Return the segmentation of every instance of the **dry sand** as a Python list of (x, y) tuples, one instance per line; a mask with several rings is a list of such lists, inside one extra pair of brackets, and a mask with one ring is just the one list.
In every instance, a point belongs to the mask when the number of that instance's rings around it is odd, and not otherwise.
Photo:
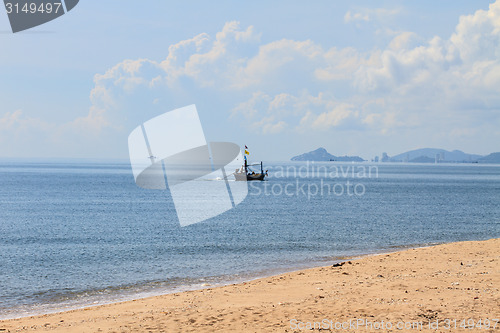
[[(333, 324), (332, 331), (350, 332), (383, 331), (391, 324), (394, 332), (436, 331), (441, 332), (500, 332), (500, 321), (493, 330), (495, 320), (500, 320), (500, 238), (486, 241), (461, 242), (367, 257), (335, 267), (329, 266), (293, 272), (240, 284), (168, 295), (47, 315), (12, 320), (0, 321), (0, 332), (36, 331), (45, 332), (265, 332), (290, 332), (299, 327), (307, 328), (307, 323), (322, 322), (323, 330)], [(463, 324), (472, 324), (472, 319), (476, 327), (463, 330)], [(485, 327), (489, 319), (490, 328)]]

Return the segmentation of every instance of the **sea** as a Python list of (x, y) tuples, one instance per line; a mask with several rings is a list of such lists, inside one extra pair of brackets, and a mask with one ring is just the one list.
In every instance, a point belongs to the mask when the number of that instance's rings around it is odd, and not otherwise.
[[(481, 240), (500, 237), (500, 165), (464, 164), (347, 163), (327, 162), (284, 162), (264, 163), (268, 173), (267, 181), (248, 182), (248, 195), (235, 207), (202, 222), (181, 227), (169, 190), (147, 190), (136, 186), (129, 163), (125, 161), (46, 161), (0, 160), (0, 319), (48, 313), (163, 294), (235, 283), (309, 267), (324, 266), (349, 258), (456, 241)], [(219, 205), (208, 195), (206, 205)]]

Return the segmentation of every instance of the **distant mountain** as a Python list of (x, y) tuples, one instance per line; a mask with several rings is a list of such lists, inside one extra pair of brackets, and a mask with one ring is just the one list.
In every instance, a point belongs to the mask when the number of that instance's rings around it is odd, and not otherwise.
[(427, 163), (436, 161), (437, 158), (439, 162), (474, 162), (479, 160), (483, 156), (474, 154), (468, 154), (463, 152), (459, 150), (449, 151), (442, 149), (428, 148), (424, 148), (406, 152), (392, 157), (390, 157), (389, 161), (394, 162), (414, 162)]
[(294, 161), (331, 161), (329, 160), (335, 157), (335, 156), (328, 153), (326, 149), (321, 147), (313, 151), (296, 156), (292, 157), (291, 160)]
[(365, 161), (364, 159), (358, 156), (350, 156), (344, 155), (346, 156), (334, 156), (330, 161), (349, 162), (361, 162)]
[(483, 157), (478, 160), (479, 163), (499, 163), (500, 165), (500, 152), (495, 152)]
[(316, 150), (296, 156), (291, 158), (292, 161), (334, 161), (353, 162), (351, 161), (357, 162), (361, 162), (365, 160), (358, 156), (342, 156), (338, 157), (327, 152), (326, 148), (318, 148)]
[(413, 159), (409, 160), (409, 162), (414, 163), (435, 163), (435, 158), (431, 158), (426, 156), (420, 156)]

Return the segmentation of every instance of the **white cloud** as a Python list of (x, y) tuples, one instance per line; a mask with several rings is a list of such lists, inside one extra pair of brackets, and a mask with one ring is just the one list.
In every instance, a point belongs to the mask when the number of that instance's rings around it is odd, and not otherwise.
[(347, 23), (365, 22), (376, 21), (382, 22), (387, 20), (399, 14), (402, 11), (398, 8), (389, 9), (383, 8), (361, 8), (355, 11), (347, 11), (344, 17), (344, 22)]
[(309, 127), (312, 129), (317, 129), (321, 130), (326, 129), (340, 125), (342, 121), (349, 117), (353, 112), (353, 105), (342, 103), (329, 110), (316, 115), (309, 111), (306, 114), (301, 120), (300, 125)]
[(272, 99), (270, 96), (262, 92), (258, 91), (253, 93), (251, 97), (247, 100), (239, 103), (232, 109), (232, 116), (243, 116), (246, 120), (250, 120), (254, 118), (263, 110), (268, 110), (268, 104), (271, 103)]
[(351, 80), (355, 72), (362, 66), (367, 66), (372, 65), (374, 61), (377, 61), (377, 57), (379, 53), (375, 51), (371, 54), (362, 54), (355, 49), (350, 47), (347, 47), (342, 49), (332, 48), (322, 54), (322, 62), (319, 62), (314, 72), (317, 79), (325, 81), (334, 80)]
[(489, 11), (481, 10), (476, 11), (474, 15), (461, 16), (455, 32), (450, 39), (451, 46), (458, 50), (461, 58), (465, 63), (469, 63), (494, 59), (498, 60), (500, 56), (500, 2), (498, 1), (489, 5)]
[[(5, 156), (57, 157), (61, 155), (61, 150), (75, 150), (91, 155), (92, 151), (98, 143), (102, 133), (102, 129), (107, 125), (103, 120), (98, 110), (92, 109), (87, 116), (77, 118), (72, 121), (60, 124), (46, 121), (40, 118), (31, 117), (24, 114), (22, 110), (17, 110), (13, 112), (7, 112), (0, 117), (0, 143), (2, 143), (2, 151)], [(111, 154), (112, 149), (106, 151)]]
[[(9, 138), (14, 141), (20, 139), (24, 135), (28, 134), (33, 129), (37, 127), (41, 130), (51, 129), (53, 127), (51, 125), (39, 119), (26, 116), (23, 114), (22, 110), (17, 110), (13, 112), (8, 112), (3, 115), (0, 119), (0, 129), (3, 134), (8, 131), (9, 131), (16, 136)], [(8, 136), (3, 136), (6, 137), (8, 138)]]
[[(276, 133), (278, 129), (281, 131), (288, 128), (293, 131), (303, 132), (309, 130), (315, 130), (324, 131), (344, 124), (347, 118), (356, 119), (360, 118), (360, 112), (354, 109), (354, 105), (337, 101), (331, 94), (324, 93), (320, 93), (316, 96), (311, 95), (305, 91), (297, 96), (285, 93), (281, 93), (274, 96), (270, 96), (264, 93), (260, 92), (255, 94), (247, 101), (241, 103), (233, 109), (233, 115), (240, 114), (247, 116), (245, 121), (249, 123), (252, 128), (261, 129), (263, 134), (270, 133)], [(270, 130), (270, 125), (273, 125), (273, 131)]]
[(417, 34), (413, 32), (404, 31), (406, 32), (401, 32), (396, 35), (390, 43), (388, 47), (390, 49), (395, 51), (407, 49), (417, 46), (415, 44), (418, 40), (419, 39)]
[(369, 18), (368, 14), (363, 14), (359, 12), (353, 13), (350, 12), (352, 11), (348, 11), (345, 15), (344, 18), (344, 22), (348, 23), (358, 21), (370, 21), (370, 16)]
[(284, 121), (280, 120), (276, 121), (275, 117), (271, 116), (272, 117), (266, 117), (262, 119), (259, 121), (252, 123), (252, 127), (259, 131), (260, 133), (265, 134), (276, 134), (282, 132), (287, 126), (287, 125)]
[(232, 82), (231, 87), (242, 89), (265, 85), (287, 89), (296, 79), (305, 79), (309, 82), (317, 63), (323, 61), (324, 52), (321, 46), (309, 40), (303, 41), (296, 41), (284, 39), (260, 46), (257, 54), (249, 59), (241, 59), (240, 67), (236, 69), (232, 78)]

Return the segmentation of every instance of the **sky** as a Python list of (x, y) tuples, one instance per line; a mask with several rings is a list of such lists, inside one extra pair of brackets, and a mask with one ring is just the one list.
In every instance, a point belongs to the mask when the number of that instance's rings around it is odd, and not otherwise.
[(12, 34), (5, 10), (0, 7), (0, 157), (43, 158), (128, 158), (128, 134), (143, 122), (171, 110), (192, 104), (196, 105), (207, 141), (225, 141), (249, 146), (251, 157), (261, 160), (288, 160), (293, 156), (322, 147), (335, 155), (357, 155), (369, 159), (386, 152), (391, 156), (416, 148), (442, 148), (486, 155), (500, 150), (500, 1), (287, 1), (220, 1), (144, 2), (121, 0), (94, 1), (82, 0), (72, 11), (55, 20), (23, 32)]

